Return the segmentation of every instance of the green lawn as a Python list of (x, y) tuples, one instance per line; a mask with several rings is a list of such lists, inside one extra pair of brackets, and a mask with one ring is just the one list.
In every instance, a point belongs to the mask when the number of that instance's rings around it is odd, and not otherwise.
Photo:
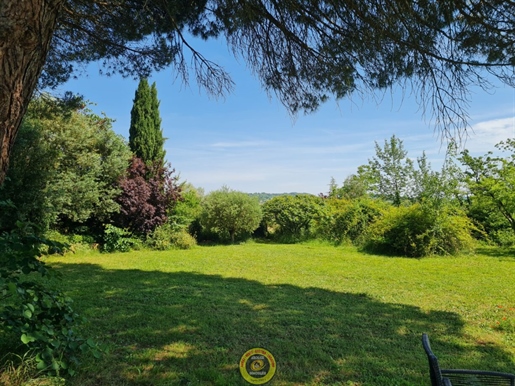
[(426, 331), (443, 367), (475, 368), (515, 372), (515, 256), (487, 251), (480, 255), (420, 259), (392, 258), (360, 254), (355, 249), (312, 245), (272, 245), (251, 243), (247, 245), (202, 247), (187, 251), (150, 252), (144, 251), (120, 254), (80, 254), (49, 258), (48, 262), (64, 274), (64, 287), (75, 302), (75, 309), (88, 319), (85, 334), (108, 346), (109, 352), (99, 361), (87, 360), (78, 375), (70, 380), (69, 385), (246, 385), (239, 375), (238, 362), (242, 354), (250, 348), (263, 347), (274, 353), (278, 369), (272, 385), (429, 385), (427, 363), (421, 345), (421, 334)]

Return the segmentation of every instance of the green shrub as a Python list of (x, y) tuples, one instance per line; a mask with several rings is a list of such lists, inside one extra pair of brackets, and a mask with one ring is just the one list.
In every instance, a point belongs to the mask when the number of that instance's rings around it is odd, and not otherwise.
[(178, 249), (190, 249), (195, 246), (197, 245), (196, 239), (192, 236), (185, 230), (184, 229), (178, 231), (171, 234), (171, 241), (174, 247)]
[(317, 236), (337, 244), (349, 241), (355, 244), (360, 244), (363, 234), (372, 223), (382, 216), (389, 206), (385, 201), (367, 198), (363, 198), (358, 200), (336, 199), (329, 199), (327, 202), (328, 211), (326, 216), (321, 218), (317, 227)]
[(35, 360), (37, 370), (57, 375), (63, 372), (73, 373), (75, 367), (79, 364), (78, 355), (91, 350), (96, 356), (100, 354), (94, 341), (84, 339), (76, 334), (75, 328), (81, 319), (73, 310), (71, 306), (72, 301), (60, 291), (52, 287), (49, 280), (58, 278), (56, 273), (39, 260), (42, 245), (46, 245), (49, 251), (59, 251), (63, 245), (37, 236), (29, 224), (18, 222), (16, 229), (9, 233), (5, 233), (0, 236), (0, 320), (1, 324), (18, 336), (27, 349), (29, 356)]
[(69, 238), (67, 235), (63, 234), (58, 231), (54, 230), (49, 230), (44, 233), (44, 237), (47, 239), (51, 240), (54, 242), (63, 244), (69, 244), (70, 242)]
[(145, 244), (148, 247), (155, 250), (167, 250), (172, 248), (171, 234), (172, 232), (171, 226), (169, 224), (165, 224), (156, 228), (152, 233), (148, 235)]
[(494, 242), (497, 245), (503, 247), (510, 247), (515, 246), (515, 234), (512, 228), (508, 228), (504, 229), (500, 229), (492, 231), (489, 235), (490, 240)]
[(181, 249), (188, 249), (196, 245), (196, 240), (184, 228), (174, 227), (168, 224), (166, 224), (155, 229), (147, 238), (146, 245), (152, 249), (159, 250), (166, 250), (174, 248)]
[[(96, 243), (95, 239), (89, 235), (76, 234), (68, 235), (63, 234), (55, 230), (50, 230), (44, 233), (44, 237), (60, 243), (64, 245), (67, 245), (69, 250), (73, 252), (83, 252), (93, 250)], [(42, 251), (44, 254), (48, 253), (44, 245)]]
[(218, 190), (213, 191), (206, 196), (202, 203), (202, 212), (200, 216), (200, 223), (205, 231), (216, 233), (222, 240), (230, 240), (231, 244), (237, 240), (248, 239), (254, 230), (258, 228), (262, 218), (262, 211), (258, 199), (242, 192), (232, 190), (225, 186)]
[(316, 234), (316, 225), (320, 220), (326, 216), (325, 203), (322, 198), (309, 194), (298, 194), (294, 195), (282, 195), (274, 197), (263, 204), (263, 221), (270, 236), (281, 242), (293, 243), (311, 238)]
[(133, 237), (131, 233), (128, 231), (109, 224), (105, 226), (104, 237), (103, 251), (111, 253), (112, 252), (128, 252), (132, 249), (139, 249), (139, 243), (137, 239)]
[(455, 254), (473, 248), (474, 242), (471, 233), (474, 227), (470, 220), (461, 212), (455, 208), (445, 206), (437, 210), (429, 205), (415, 204), (407, 207), (390, 207), (383, 216), (370, 226), (364, 236), (363, 249), (371, 252), (402, 255), (410, 257), (421, 257), (436, 254), (442, 255), (449, 254)]

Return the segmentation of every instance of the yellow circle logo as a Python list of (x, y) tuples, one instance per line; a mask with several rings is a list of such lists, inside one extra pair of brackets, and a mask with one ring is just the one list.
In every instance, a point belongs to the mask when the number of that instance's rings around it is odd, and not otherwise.
[(276, 370), (276, 364), (275, 359), (271, 353), (267, 350), (262, 348), (253, 348), (244, 353), (240, 360), (239, 367), (242, 377), (249, 383), (257, 385), (265, 384), (271, 380), (275, 374)]

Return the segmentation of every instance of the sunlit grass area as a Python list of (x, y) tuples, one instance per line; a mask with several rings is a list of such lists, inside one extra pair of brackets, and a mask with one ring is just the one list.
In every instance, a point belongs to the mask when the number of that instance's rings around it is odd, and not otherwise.
[(421, 333), (428, 332), (434, 350), (444, 367), (482, 369), (515, 372), (515, 256), (487, 249), (476, 255), (414, 259), (385, 257), (361, 254), (353, 248), (318, 245), (272, 245), (253, 243), (232, 246), (200, 247), (185, 251), (151, 252), (144, 251), (116, 254), (71, 254), (46, 260), (63, 274), (63, 286), (75, 301), (75, 309), (88, 320), (82, 331), (106, 346), (108, 351), (100, 361), (85, 358), (82, 370), (66, 383), (72, 385), (246, 385), (237, 368), (241, 355), (250, 348), (265, 347), (276, 357), (278, 369), (272, 385), (429, 385), (427, 362), (421, 346)]

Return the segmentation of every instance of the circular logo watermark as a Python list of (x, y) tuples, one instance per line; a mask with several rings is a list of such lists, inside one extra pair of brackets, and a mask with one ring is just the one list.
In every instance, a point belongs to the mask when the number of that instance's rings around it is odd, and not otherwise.
[(268, 350), (261, 348), (253, 348), (244, 353), (240, 360), (239, 367), (242, 377), (249, 383), (257, 385), (265, 384), (271, 380), (275, 374), (276, 370), (276, 362), (274, 357)]

